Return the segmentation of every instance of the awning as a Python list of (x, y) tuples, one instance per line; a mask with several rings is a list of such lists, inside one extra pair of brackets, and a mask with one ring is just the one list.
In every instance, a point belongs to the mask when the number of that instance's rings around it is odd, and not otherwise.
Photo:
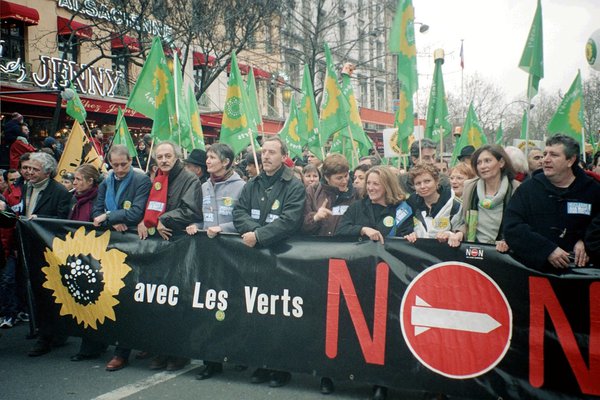
[(253, 68), (254, 77), (258, 79), (270, 80), (272, 76), (272, 74), (267, 71), (264, 70), (259, 68)]
[(392, 113), (361, 107), (360, 106), (359, 110), (361, 121), (364, 123), (369, 123), (377, 125), (381, 125), (391, 127), (393, 127), (394, 123), (394, 114)]
[[(258, 68), (252, 67), (253, 70), (255, 78), (268, 80), (272, 78), (272, 74), (265, 70)], [(238, 65), (241, 75), (245, 75), (249, 74), (251, 67), (251, 66), (246, 64), (240, 63), (238, 63)], [(227, 69), (227, 73), (230, 73), (231, 65), (228, 65), (226, 71)]]
[(215, 66), (216, 57), (209, 55), (207, 60), (207, 58), (204, 53), (200, 52), (193, 52), (193, 63), (194, 67), (203, 66), (201, 65), (206, 65), (211, 68)]
[(39, 21), (39, 14), (36, 9), (32, 8), (6, 1), (0, 0), (0, 19), (5, 20), (13, 20), (22, 21), (26, 25), (37, 25)]
[(114, 37), (111, 42), (111, 49), (118, 49), (127, 48), (131, 51), (140, 51), (140, 46), (138, 40), (130, 36), (124, 35), (121, 37)]
[(70, 36), (73, 32), (77, 37), (87, 39), (92, 39), (92, 28), (89, 26), (79, 22), (58, 16), (57, 19), (57, 31), (58, 35), (65, 35)]

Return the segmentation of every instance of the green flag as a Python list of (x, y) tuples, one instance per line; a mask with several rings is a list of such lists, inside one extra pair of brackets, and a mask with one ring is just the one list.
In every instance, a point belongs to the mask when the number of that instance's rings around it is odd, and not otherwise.
[(409, 139), (414, 131), (414, 114), (412, 96), (407, 92), (408, 88), (403, 84), (401, 84), (398, 108), (395, 115), (394, 122), (394, 127), (398, 129), (396, 144), (402, 154), (407, 154), (409, 150)]
[(87, 117), (87, 113), (82, 103), (72, 82), (70, 84), (70, 89), (72, 89), (74, 93), (74, 97), (71, 100), (67, 101), (66, 109), (66, 113), (81, 124), (83, 124)]
[(193, 139), (193, 147), (198, 149), (205, 150), (205, 143), (204, 138), (198, 106), (194, 92), (192, 86), (188, 86), (188, 90), (186, 98), (188, 104), (188, 108), (190, 117), (190, 126)]
[(339, 86), (337, 77), (328, 45), (325, 42), (326, 66), (326, 73), (320, 115), (320, 131), (322, 144), (332, 135), (336, 132), (344, 128), (348, 125), (348, 119), (347, 117), (349, 105)]
[(304, 65), (304, 69), (302, 85), (302, 97), (298, 111), (298, 132), (301, 139), (307, 143), (309, 151), (322, 160), (324, 159), (324, 152), (321, 141), (319, 131), (319, 118), (315, 102), (315, 98), (308, 65)]
[(392, 26), (389, 38), (389, 49), (390, 53), (398, 55), (398, 79), (407, 87), (406, 91), (410, 98), (418, 90), (418, 80), (416, 54), (416, 47), (414, 29), (414, 9), (412, 4), (412, 0), (399, 0)]
[(112, 144), (121, 144), (126, 146), (128, 150), (131, 157), (134, 158), (137, 156), (137, 152), (136, 147), (131, 136), (124, 116), (122, 111), (120, 107), (118, 109), (117, 119), (115, 127), (115, 132)]
[(500, 124), (496, 133), (495, 138), (495, 144), (500, 145), (502, 145), (503, 137), (503, 133), (502, 122), (500, 122)]
[(153, 119), (157, 107), (156, 102), (157, 94), (160, 100), (162, 97), (162, 93), (155, 93), (156, 87), (167, 87), (160, 84), (167, 79), (164, 72), (166, 68), (168, 72), (167, 62), (160, 39), (154, 36), (151, 49), (134, 86), (127, 102), (126, 107), (141, 113), (149, 118)]
[(543, 38), (542, 15), (541, 0), (538, 0), (536, 10), (529, 33), (519, 64), (520, 68), (529, 74), (527, 95), (530, 100), (537, 94), (540, 80), (544, 77), (543, 52)]
[(153, 91), (153, 95), (154, 113), (152, 117), (153, 123), (151, 134), (153, 138), (159, 143), (163, 141), (170, 140), (177, 144), (181, 144), (181, 140), (178, 117), (175, 103), (176, 91), (172, 73), (168, 66), (166, 58), (161, 45), (156, 49), (153, 44), (153, 50), (160, 61), (154, 70)]
[(295, 98), (292, 96), (290, 107), (289, 115), (282, 129), (278, 135), (286, 144), (291, 158), (296, 157), (302, 158), (303, 154), (302, 142), (298, 132), (298, 112)]
[(564, 96), (556, 112), (550, 122), (547, 129), (549, 134), (560, 133), (566, 134), (574, 138), (583, 146), (583, 139), (582, 130), (584, 122), (584, 113), (583, 88), (579, 70), (576, 76), (568, 91)]
[(253, 70), (251, 67), (247, 80), (247, 84), (246, 88), (249, 107), (249, 112), (251, 116), (254, 120), (254, 125), (258, 126), (262, 124), (262, 118), (260, 110), (255, 79)]
[(473, 108), (473, 104), (471, 102), (468, 112), (462, 132), (462, 133), (453, 151), (451, 161), (451, 166), (456, 165), (460, 152), (464, 146), (471, 145), (476, 149), (487, 143), (487, 139), (483, 131)]
[(452, 131), (452, 126), (448, 120), (448, 109), (445, 92), (443, 77), (441, 67), (443, 63), (443, 59), (437, 59), (435, 62), (435, 68), (433, 78), (433, 82), (431, 87), (427, 115), (426, 127), (424, 136), (436, 142), (438, 142)]
[(190, 153), (196, 147), (191, 128), (190, 104), (186, 99), (186, 94), (183, 88), (183, 76), (180, 63), (176, 53), (174, 53), (173, 66), (173, 79), (174, 91), (173, 89), (174, 99), (175, 113), (172, 117), (171, 140), (179, 144)]
[(520, 135), (520, 139), (525, 140), (527, 140), (528, 120), (528, 114), (527, 110), (524, 110), (522, 118), (521, 129)]
[(248, 110), (248, 103), (244, 87), (244, 83), (241, 77), (235, 53), (232, 53), (231, 63), (231, 67), (222, 121), (220, 136), (220, 142), (227, 144), (231, 146), (235, 154), (239, 153), (243, 150), (250, 144), (251, 136), (254, 141), (255, 139), (253, 134), (256, 130), (256, 126)]
[(369, 155), (369, 151), (373, 146), (372, 142), (365, 132), (361, 120), (357, 102), (354, 93), (350, 77), (348, 74), (342, 73), (342, 83), (341, 90), (348, 102), (349, 107), (348, 112), (348, 128), (341, 131), (343, 135), (346, 135), (354, 141), (353, 148), (355, 148), (359, 156), (365, 156)]

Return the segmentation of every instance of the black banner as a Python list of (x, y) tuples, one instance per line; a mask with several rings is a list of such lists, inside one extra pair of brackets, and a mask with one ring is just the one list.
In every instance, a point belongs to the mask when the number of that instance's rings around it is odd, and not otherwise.
[(489, 398), (578, 399), (600, 395), (600, 270), (581, 268), (544, 274), (526, 267), (488, 246), (464, 244), (456, 250), (433, 240), (418, 240), (416, 244), (389, 238), (384, 245), (368, 241), (353, 242), (347, 238), (297, 237), (267, 249), (248, 249), (237, 235), (224, 235), (211, 239), (202, 233), (192, 237), (181, 235), (168, 242), (155, 238), (140, 242), (135, 234), (96, 230), (92, 225), (42, 219), (20, 222), (23, 250), (30, 273), (41, 330), (57, 329), (131, 347), (168, 354), (328, 376), (338, 380), (353, 380), (390, 387), (445, 393), (474, 399)]

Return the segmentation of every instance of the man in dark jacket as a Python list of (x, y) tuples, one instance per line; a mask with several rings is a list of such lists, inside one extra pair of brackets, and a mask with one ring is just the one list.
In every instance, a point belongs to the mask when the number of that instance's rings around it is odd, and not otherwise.
[(558, 134), (547, 140), (544, 154), (543, 169), (534, 174), (532, 178), (522, 184), (510, 200), (504, 218), (504, 237), (516, 257), (531, 267), (540, 269), (552, 267), (557, 268), (566, 268), (570, 266), (585, 266), (589, 260), (583, 240), (587, 228), (592, 220), (600, 211), (600, 185), (586, 175), (578, 165), (580, 149), (578, 142), (565, 135)]
[[(47, 153), (40, 152), (31, 154), (29, 160), (23, 164), (22, 168), (28, 180), (23, 189), (23, 215), (29, 218), (40, 217), (48, 218), (67, 219), (73, 200), (72, 194), (68, 192), (66, 188), (55, 180), (57, 164), (56, 160)], [(52, 320), (52, 316), (47, 304), (37, 303), (40, 336), (28, 355), (32, 357), (40, 356), (49, 352), (52, 345), (62, 345), (66, 340), (66, 336), (60, 333), (57, 323)]]
[[(287, 238), (299, 230), (302, 224), (305, 200), (305, 189), (303, 184), (294, 177), (292, 170), (283, 164), (284, 157), (287, 156), (287, 147), (277, 136), (265, 140), (262, 149), (262, 163), (263, 171), (244, 186), (239, 199), (233, 211), (233, 221), (236, 229), (242, 236), (243, 243), (249, 247), (262, 246), (269, 246)], [(273, 387), (284, 386), (291, 378), (290, 372), (258, 369), (252, 375), (252, 383), (260, 383), (270, 380), (269, 385)]]
[(118, 231), (125, 231), (129, 228), (135, 228), (142, 219), (151, 186), (150, 178), (140, 170), (135, 170), (132, 166), (132, 159), (125, 145), (113, 145), (107, 156), (112, 168), (107, 177), (99, 186), (98, 195), (92, 212), (94, 226), (111, 226)]

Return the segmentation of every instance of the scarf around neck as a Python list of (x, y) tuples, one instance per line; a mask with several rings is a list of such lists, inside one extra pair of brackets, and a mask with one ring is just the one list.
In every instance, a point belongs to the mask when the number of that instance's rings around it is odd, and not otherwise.
[(114, 211), (118, 209), (120, 203), (120, 199), (123, 194), (131, 182), (134, 174), (133, 167), (131, 167), (128, 173), (121, 182), (118, 189), (115, 194), (115, 183), (116, 179), (114, 171), (110, 173), (106, 179), (108, 181), (106, 182), (107, 188), (105, 198), (105, 207), (106, 211)]
[(165, 212), (167, 199), (169, 179), (169, 173), (166, 174), (159, 169), (152, 185), (146, 207), (144, 217), (144, 225), (148, 228), (155, 228), (158, 224), (159, 217)]

